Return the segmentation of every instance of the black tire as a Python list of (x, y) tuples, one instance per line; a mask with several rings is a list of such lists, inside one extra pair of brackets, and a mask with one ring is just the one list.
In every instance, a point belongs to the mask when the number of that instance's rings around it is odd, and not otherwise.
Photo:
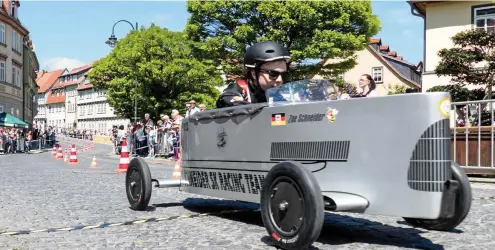
[(151, 197), (152, 189), (152, 185), (151, 174), (147, 163), (141, 158), (133, 158), (130, 162), (126, 174), (126, 189), (127, 197), (132, 209), (142, 211), (146, 209), (149, 203)]
[[(275, 241), (278, 246), (284, 249), (303, 249), (310, 246), (319, 236), (323, 226), (324, 220), (324, 203), (322, 194), (320, 188), (316, 179), (310, 171), (300, 164), (296, 162), (282, 162), (273, 167), (267, 175), (263, 184), (260, 203), (261, 207), (261, 216), (265, 227), (268, 233)], [(282, 231), (288, 226), (292, 226), (291, 229), (298, 228), (293, 232), (286, 232)], [(287, 224), (279, 227), (277, 221)], [(279, 192), (273, 189), (280, 188)]]
[(456, 199), (454, 217), (447, 219), (439, 219), (433, 220), (427, 219), (405, 218), (404, 219), (406, 222), (416, 227), (424, 228), (430, 230), (445, 231), (449, 231), (455, 228), (464, 221), (468, 214), (470, 210), (472, 201), (472, 192), (470, 183), (468, 178), (464, 171), (457, 163), (453, 162), (452, 167), (452, 178), (459, 182), (459, 188), (457, 192)]

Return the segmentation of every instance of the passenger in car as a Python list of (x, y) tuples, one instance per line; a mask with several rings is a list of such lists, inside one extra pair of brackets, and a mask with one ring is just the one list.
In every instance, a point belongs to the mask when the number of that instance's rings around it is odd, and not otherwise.
[(377, 96), (376, 88), (376, 84), (371, 75), (367, 74), (364, 74), (360, 77), (359, 82), (359, 87), (361, 88), (362, 92), (358, 93), (359, 94), (353, 96), (354, 98), (365, 97), (373, 97)]
[(274, 87), (278, 87), (283, 84), (283, 74), (288, 71), (289, 65), (291, 61), (289, 51), (281, 45), (275, 42), (269, 41), (257, 43), (248, 48), (244, 56), (245, 81), (235, 82), (230, 83), (220, 96), (216, 104), (217, 108), (221, 108), (254, 103), (260, 103), (267, 102), (265, 94), (266, 90)]

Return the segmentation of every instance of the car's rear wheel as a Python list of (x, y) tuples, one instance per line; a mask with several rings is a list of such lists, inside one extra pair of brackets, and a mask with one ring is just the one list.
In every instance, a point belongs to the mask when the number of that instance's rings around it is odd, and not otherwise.
[(324, 221), (324, 206), (323, 199), (320, 188), (316, 179), (310, 171), (300, 164), (295, 162), (283, 162), (274, 166), (265, 178), (261, 194), (261, 214), (263, 222), (268, 233), (275, 241), (278, 246), (284, 249), (303, 249), (309, 246), (319, 237)]
[(430, 230), (447, 231), (451, 230), (455, 228), (464, 221), (468, 214), (470, 210), (472, 201), (472, 192), (470, 183), (468, 178), (464, 171), (457, 163), (453, 162), (453, 164), (451, 165), (453, 177), (451, 178), (459, 183), (459, 188), (456, 193), (455, 210), (453, 218), (443, 219), (437, 219), (433, 220), (427, 219), (404, 218), (405, 221), (413, 226), (418, 227), (424, 228)]
[(147, 163), (143, 159), (139, 158), (133, 158), (130, 162), (126, 174), (126, 191), (128, 200), (133, 210), (145, 210), (149, 203), (151, 197), (152, 185), (151, 174)]

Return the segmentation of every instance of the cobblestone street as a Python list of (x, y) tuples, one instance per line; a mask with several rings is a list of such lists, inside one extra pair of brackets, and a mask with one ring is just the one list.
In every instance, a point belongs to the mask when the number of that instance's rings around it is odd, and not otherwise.
[[(83, 226), (96, 226), (107, 223), (106, 227), (68, 231), (48, 232), (44, 231), (21, 235), (0, 235), (0, 249), (85, 249), (90, 248), (147, 249), (277, 249), (272, 246), (257, 211), (186, 218), (188, 214), (216, 212), (227, 209), (257, 208), (256, 206), (179, 192), (177, 188), (153, 190), (149, 211), (142, 212), (134, 211), (129, 208), (125, 190), (125, 174), (114, 173), (119, 163), (119, 156), (108, 156), (112, 146), (96, 144), (94, 150), (78, 153), (79, 165), (69, 165), (60, 160), (54, 160), (50, 153), (0, 155), (0, 180), (4, 186), (1, 190), (0, 232), (11, 232)], [(408, 225), (400, 218), (341, 213), (328, 214), (320, 239), (313, 246), (318, 249), (388, 249), (407, 248), (430, 249), (495, 249), (495, 200), (475, 198), (495, 196), (494, 184), (473, 184), (475, 199), (467, 219), (453, 232), (439, 232), (416, 229)], [(174, 165), (149, 161), (153, 177), (170, 177)], [(107, 225), (151, 217), (164, 220), (129, 225)], [(98, 168), (90, 168), (92, 157), (96, 156)], [(66, 147), (73, 142), (62, 142)]]

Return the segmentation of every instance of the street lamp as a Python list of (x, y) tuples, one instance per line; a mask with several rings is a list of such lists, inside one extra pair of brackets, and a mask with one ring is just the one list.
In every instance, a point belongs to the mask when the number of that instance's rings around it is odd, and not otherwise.
[[(126, 20), (120, 20), (115, 23), (114, 24), (112, 28), (112, 33), (108, 40), (105, 43), (109, 45), (112, 48), (114, 48), (116, 44), (118, 39), (115, 37), (114, 33), (114, 29), (117, 24), (121, 22), (125, 22), (129, 24), (132, 28), (132, 30), (138, 30), (138, 25), (137, 21), (135, 27), (133, 24)], [(134, 86), (136, 91), (134, 101), (134, 123), (136, 123), (137, 119), (137, 81), (135, 78), (135, 86)]]

